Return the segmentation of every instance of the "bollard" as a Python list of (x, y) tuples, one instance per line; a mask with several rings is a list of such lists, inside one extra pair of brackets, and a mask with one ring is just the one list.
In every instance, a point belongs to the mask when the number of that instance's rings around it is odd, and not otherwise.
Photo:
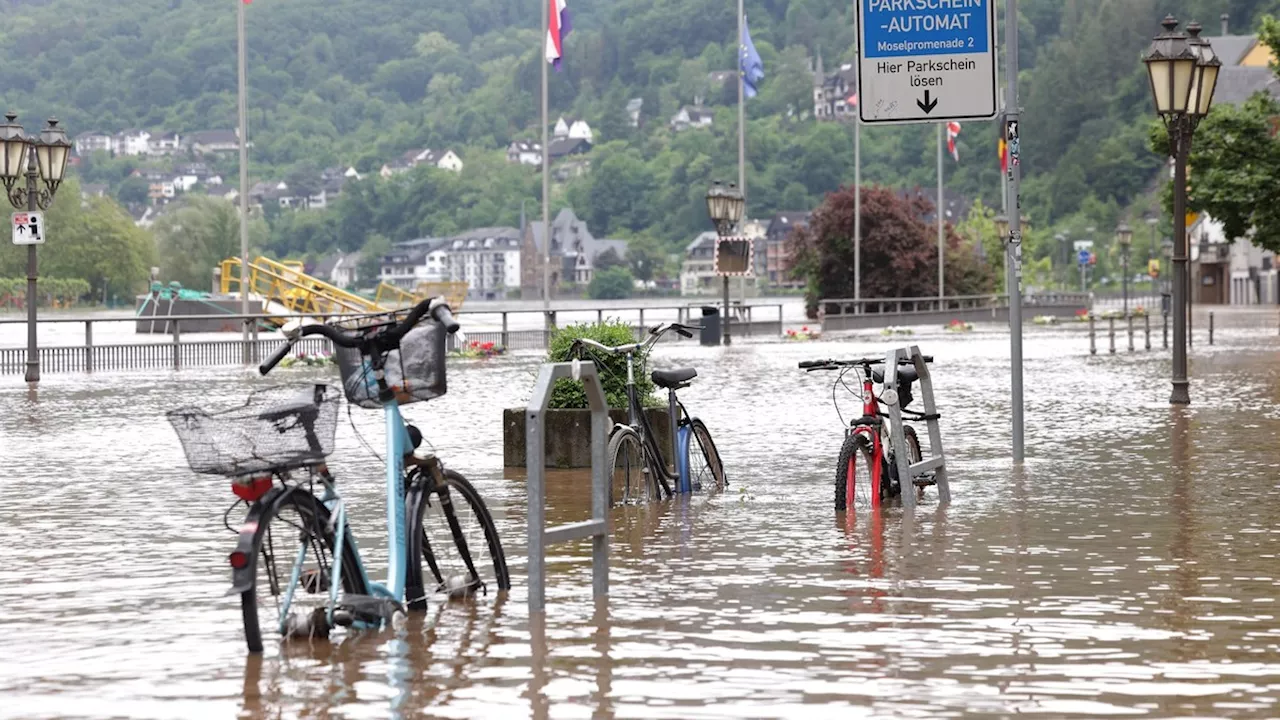
[(1088, 316), (1089, 328), (1090, 352), (1091, 355), (1096, 355), (1096, 338), (1095, 317), (1091, 312)]
[(1148, 352), (1151, 348), (1151, 337), (1150, 314), (1144, 314), (1145, 348)]
[(259, 331), (259, 323), (255, 321), (251, 326), (251, 362), (256, 364), (260, 362), (261, 358), (260, 359)]
[(1109, 353), (1113, 355), (1116, 351), (1115, 344), (1115, 336), (1114, 317), (1108, 317), (1109, 325)]
[(597, 309), (597, 324), (602, 324), (604, 318), (603, 313), (603, 309)]
[(1134, 337), (1133, 316), (1130, 314), (1126, 316), (1127, 321), (1128, 341), (1128, 351), (1133, 353), (1135, 349), (1134, 342)]
[(92, 321), (85, 321), (85, 372), (93, 372), (93, 344)]
[(174, 370), (180, 370), (180, 334), (179, 321), (173, 320), (173, 337), (172, 352), (173, 366)]
[(1164, 349), (1168, 349), (1168, 314), (1162, 314), (1162, 324), (1163, 346)]
[(644, 334), (648, 331), (645, 325), (644, 308), (639, 308), (639, 325), (641, 332), (641, 337), (644, 337)]
[(506, 350), (510, 349), (508, 333), (508, 313), (504, 311), (501, 313), (502, 327), (500, 339), (502, 348)]
[(1211, 347), (1214, 343), (1214, 313), (1210, 311), (1209, 316), (1209, 344)]

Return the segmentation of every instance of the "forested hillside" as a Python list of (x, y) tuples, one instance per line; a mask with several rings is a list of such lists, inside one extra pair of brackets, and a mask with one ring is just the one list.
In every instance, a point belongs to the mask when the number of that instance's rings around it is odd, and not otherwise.
[[(452, 147), (468, 162), (461, 176), (393, 182), (363, 180), (332, 209), (272, 217), (271, 247), (293, 253), (360, 248), (372, 232), (393, 240), (518, 221), (522, 203), (531, 215), (538, 213), (537, 171), (506, 163), (500, 152), (513, 138), (537, 136), (539, 0), (382, 0), (257, 0), (248, 7), (251, 169), (253, 179), (281, 179), (343, 164), (368, 173), (410, 147)], [(701, 198), (709, 179), (736, 177), (734, 86), (716, 87), (709, 72), (735, 69), (734, 4), (731, 0), (569, 0), (575, 28), (567, 40), (564, 72), (552, 73), (551, 114), (584, 117), (596, 131), (591, 172), (556, 189), (556, 205), (571, 203), (599, 235), (646, 237), (657, 247), (676, 248), (707, 226)], [(1083, 213), (1095, 222), (1109, 218), (1149, 188), (1162, 161), (1145, 147), (1151, 101), (1139, 57), (1166, 12), (1205, 22), (1207, 35), (1217, 34), (1218, 16), (1227, 11), (1237, 32), (1251, 32), (1260, 14), (1280, 10), (1278, 0), (1021, 0), (1024, 206), (1040, 229)], [(56, 114), (71, 133), (142, 128), (185, 132), (235, 127), (235, 0), (8, 0), (0, 36), (0, 51), (9, 60), (2, 92), (4, 106), (19, 113), (30, 130), (36, 118)], [(747, 0), (751, 29), (767, 73), (759, 96), (747, 101), (750, 215), (809, 208), (854, 175), (850, 125), (812, 119), (813, 61), (819, 54), (828, 72), (853, 59), (852, 0)], [(871, 128), (864, 135), (864, 176), (869, 183), (931, 187), (934, 182), (934, 135), (931, 127)], [(947, 159), (947, 187), (998, 208), (999, 176), (994, 123), (973, 123), (962, 128), (959, 164)], [(667, 119), (698, 96), (717, 109), (713, 127), (673, 133)], [(88, 181), (119, 181), (128, 165), (104, 163)], [(629, 98), (644, 98), (642, 128), (631, 128), (624, 111)], [(234, 180), (234, 164), (220, 168)]]

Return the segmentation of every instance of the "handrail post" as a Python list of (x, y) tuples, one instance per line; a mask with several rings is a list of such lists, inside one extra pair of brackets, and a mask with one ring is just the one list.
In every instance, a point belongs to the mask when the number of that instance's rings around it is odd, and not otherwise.
[(1108, 317), (1109, 327), (1109, 353), (1113, 355), (1116, 351), (1115, 344), (1115, 328), (1114, 317)]
[(1135, 349), (1134, 344), (1134, 333), (1133, 318), (1132, 314), (1126, 314), (1128, 338), (1128, 351), (1132, 353)]
[(85, 320), (85, 372), (93, 372), (93, 345), (92, 320)]
[(1214, 313), (1210, 311), (1209, 316), (1209, 345), (1213, 346), (1214, 342)]
[(1145, 350), (1149, 351), (1151, 348), (1151, 338), (1150, 315), (1149, 313), (1144, 313), (1145, 337)]
[(644, 308), (640, 306), (639, 311), (639, 323), (640, 335), (642, 338), (645, 331), (645, 327)]
[(1096, 355), (1096, 334), (1095, 317), (1091, 311), (1088, 315), (1090, 352), (1091, 355)]
[(504, 310), (501, 314), (501, 323), (502, 329), (500, 338), (503, 349), (509, 349), (508, 322), (508, 312)]
[(173, 319), (173, 341), (172, 345), (173, 361), (173, 370), (179, 370), (181, 366), (180, 359), (180, 344), (181, 340), (180, 325), (180, 321)]
[(260, 360), (259, 329), (259, 325), (256, 321), (251, 324), (251, 340), (252, 344), (251, 357), (252, 363), (257, 364)]

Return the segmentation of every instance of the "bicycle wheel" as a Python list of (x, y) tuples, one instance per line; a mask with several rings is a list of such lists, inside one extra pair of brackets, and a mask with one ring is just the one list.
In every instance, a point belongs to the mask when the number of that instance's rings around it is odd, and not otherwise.
[(417, 498), (410, 524), (406, 574), (406, 596), (410, 609), (426, 609), (428, 597), (439, 594), (453, 600), (510, 590), (510, 579), (504, 552), (491, 514), (473, 485), (462, 474), (445, 469), (442, 482), (433, 481), (425, 471), (414, 472), (416, 483), (430, 483), (424, 487), (430, 492)]
[(608, 471), (610, 479), (610, 505), (642, 503), (661, 498), (661, 494), (657, 488), (657, 482), (653, 475), (648, 455), (638, 433), (630, 427), (623, 427), (616, 430), (610, 441), (607, 453), (609, 460)]
[(724, 489), (727, 484), (720, 455), (705, 425), (699, 418), (689, 420), (690, 431), (692, 435), (689, 456), (690, 484), (694, 490), (702, 489), (719, 491)]
[[(270, 495), (264, 502), (270, 504), (258, 520), (260, 531), (254, 549), (257, 565), (254, 586), (240, 594), (246, 643), (251, 654), (263, 651), (262, 628), (267, 628), (270, 633), (280, 632), (282, 615), (284, 619), (284, 638), (325, 638), (330, 631), (326, 618), (335, 539), (328, 508), (310, 493), (296, 489)], [(349, 535), (343, 545), (342, 576), (343, 589), (346, 593), (364, 595), (368, 592), (358, 567), (359, 559)], [(294, 567), (298, 565), (299, 581), (295, 587), (289, 588)]]
[(861, 510), (869, 509), (878, 504), (878, 496), (873, 498), (872, 454), (869, 441), (865, 436), (857, 433), (850, 433), (845, 439), (838, 462), (835, 482), (834, 503), (836, 511), (844, 511), (850, 508)]

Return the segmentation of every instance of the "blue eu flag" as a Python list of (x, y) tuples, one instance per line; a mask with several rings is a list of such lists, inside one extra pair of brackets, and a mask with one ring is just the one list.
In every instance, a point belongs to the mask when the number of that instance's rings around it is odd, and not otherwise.
[(758, 85), (765, 75), (761, 58), (755, 48), (750, 36), (745, 16), (743, 22), (743, 32), (740, 44), (739, 67), (744, 87), (744, 93), (746, 97), (753, 97), (757, 95)]

